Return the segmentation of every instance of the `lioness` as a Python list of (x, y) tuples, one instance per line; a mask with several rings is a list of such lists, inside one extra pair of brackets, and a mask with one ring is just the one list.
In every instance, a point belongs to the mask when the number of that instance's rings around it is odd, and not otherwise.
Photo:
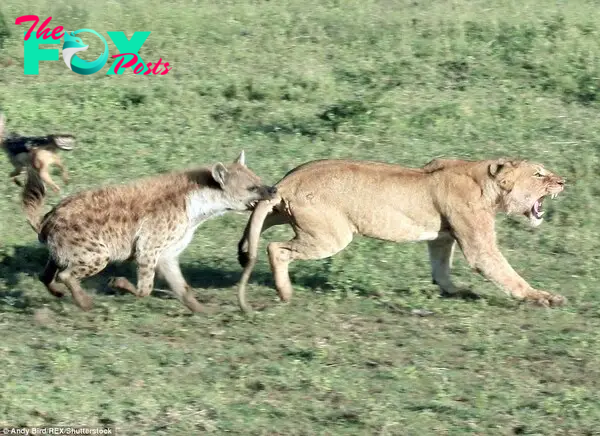
[(301, 259), (323, 259), (340, 252), (351, 242), (355, 234), (394, 242), (427, 241), (433, 281), (446, 294), (456, 294), (458, 290), (451, 281), (450, 272), (454, 249), (457, 242), (471, 267), (517, 298), (546, 306), (558, 306), (567, 301), (562, 296), (534, 289), (508, 264), (496, 245), (495, 215), (500, 212), (526, 215), (534, 228), (543, 222), (542, 204), (547, 195), (554, 197), (564, 189), (565, 180), (545, 169), (543, 165), (523, 160), (509, 159), (470, 161), (455, 159), (434, 159), (422, 168), (409, 168), (385, 163), (345, 160), (321, 160), (306, 163), (290, 171), (276, 185), (278, 194), (272, 199), (260, 202), (252, 213), (238, 246), (238, 260), (245, 269), (239, 283), (238, 300), (241, 310), (250, 311), (245, 299), (245, 287), (255, 264), (260, 234), (274, 225), (291, 224), (296, 236), (288, 242), (271, 242), (268, 246), (269, 262), (281, 301), (290, 301), (293, 290), (288, 273), (289, 262)]

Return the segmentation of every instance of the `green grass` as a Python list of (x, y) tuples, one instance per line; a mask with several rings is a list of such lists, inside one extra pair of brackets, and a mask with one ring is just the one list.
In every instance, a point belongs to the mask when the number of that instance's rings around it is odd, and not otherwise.
[[(68, 130), (78, 135), (78, 149), (62, 155), (73, 179), (61, 195), (192, 165), (232, 160), (244, 148), (250, 167), (270, 183), (298, 164), (321, 157), (350, 157), (420, 166), (436, 156), (475, 158), (513, 156), (537, 160), (568, 179), (565, 194), (547, 204), (547, 222), (532, 231), (522, 219), (498, 218), (498, 241), (509, 262), (535, 287), (564, 294), (570, 301), (566, 308), (547, 310), (516, 303), (471, 270), (459, 254), (453, 277), (485, 297), (477, 301), (441, 299), (431, 282), (425, 244), (396, 244), (360, 239), (329, 260), (293, 263), (291, 271), (296, 294), (288, 306), (277, 301), (264, 250), (266, 241), (290, 238), (289, 228), (272, 229), (262, 237), (260, 258), (249, 288), (249, 302), (265, 308), (247, 320), (238, 313), (234, 288), (242, 270), (236, 262), (236, 246), (247, 217), (233, 214), (202, 225), (182, 259), (184, 273), (211, 314), (191, 315), (157, 283), (157, 292), (145, 299), (107, 292), (106, 281), (118, 267), (132, 276), (131, 266), (114, 267), (84, 284), (95, 299), (95, 310), (83, 314), (69, 299), (54, 299), (36, 279), (47, 257), (19, 208), (19, 189), (8, 180), (9, 162), (1, 158), (0, 220), (0, 425), (116, 425), (121, 434), (360, 435), (535, 435), (593, 435), (600, 429), (600, 297), (598, 293), (600, 162), (600, 9), (591, 1), (344, 1), (94, 1), (2, 0), (0, 27), (0, 104), (8, 116), (9, 129), (29, 135)], [(23, 26), (13, 25), (17, 16), (35, 13), (71, 29), (140, 31), (153, 31), (139, 54), (150, 63), (162, 58), (174, 68), (166, 76), (105, 76), (106, 69), (87, 78), (68, 71), (63, 61), (41, 63), (39, 76), (23, 76)], [(90, 61), (98, 55), (98, 41), (88, 36)], [(416, 316), (411, 309), (431, 310), (431, 316)]]

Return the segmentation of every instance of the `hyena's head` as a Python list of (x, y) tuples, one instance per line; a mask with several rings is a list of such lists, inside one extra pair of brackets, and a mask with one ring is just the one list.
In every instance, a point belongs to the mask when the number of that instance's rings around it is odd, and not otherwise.
[(246, 166), (244, 150), (242, 151), (238, 158), (231, 164), (227, 166), (219, 162), (212, 167), (212, 176), (221, 188), (229, 207), (234, 210), (244, 211), (253, 209), (259, 201), (272, 199), (276, 195), (277, 191), (276, 187), (263, 184), (260, 178)]

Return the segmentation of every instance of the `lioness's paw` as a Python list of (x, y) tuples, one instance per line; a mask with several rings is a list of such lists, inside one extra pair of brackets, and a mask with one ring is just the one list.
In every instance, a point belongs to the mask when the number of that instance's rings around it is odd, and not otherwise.
[(542, 291), (537, 291), (526, 298), (526, 299), (537, 305), (544, 307), (557, 307), (565, 305), (567, 301), (566, 298), (558, 294), (553, 294), (548, 292)]

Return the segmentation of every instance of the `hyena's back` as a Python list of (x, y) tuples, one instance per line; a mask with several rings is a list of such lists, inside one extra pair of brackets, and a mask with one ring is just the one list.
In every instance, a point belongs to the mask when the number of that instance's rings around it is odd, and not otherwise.
[(134, 257), (136, 250), (159, 250), (173, 240), (182, 237), (185, 230), (184, 196), (163, 193), (165, 180), (160, 178), (128, 186), (110, 187), (80, 193), (64, 200), (45, 216), (41, 224), (40, 241), (45, 242), (58, 264), (97, 263), (125, 260)]

